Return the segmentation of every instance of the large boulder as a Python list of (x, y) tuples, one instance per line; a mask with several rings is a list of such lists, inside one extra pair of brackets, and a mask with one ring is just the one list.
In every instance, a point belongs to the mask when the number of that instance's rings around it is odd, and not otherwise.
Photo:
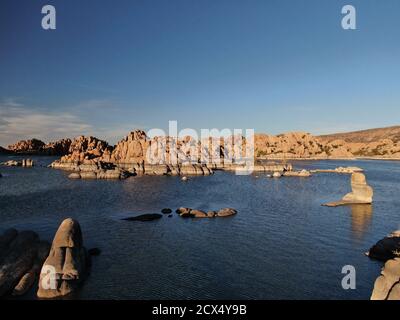
[(341, 201), (331, 202), (323, 205), (333, 207), (344, 205), (359, 204), (371, 204), (373, 201), (373, 189), (367, 183), (366, 178), (364, 174), (360, 172), (353, 172), (351, 178), (351, 185), (352, 191), (344, 196)]
[(371, 297), (371, 300), (400, 300), (400, 258), (395, 258), (386, 262), (381, 272), (381, 275), (376, 279)]
[(373, 246), (372, 246), (367, 254), (370, 258), (375, 259), (382, 261), (386, 261), (392, 259), (396, 257), (400, 257), (400, 231), (395, 231), (383, 239), (379, 241)]
[(366, 178), (364, 174), (360, 172), (354, 172), (351, 177), (351, 184), (352, 192), (344, 196), (342, 200), (346, 202), (357, 203), (364, 203), (371, 204), (373, 199), (373, 189), (367, 183)]
[(89, 261), (89, 257), (83, 243), (81, 228), (78, 222), (70, 218), (62, 222), (56, 233), (48, 256), (42, 268), (39, 283), (39, 288), (37, 294), (39, 298), (56, 298), (66, 296), (75, 293), (88, 274)]

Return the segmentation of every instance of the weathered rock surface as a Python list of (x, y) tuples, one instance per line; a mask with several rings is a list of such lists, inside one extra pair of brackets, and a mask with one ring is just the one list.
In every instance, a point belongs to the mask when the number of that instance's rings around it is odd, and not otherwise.
[(237, 214), (237, 210), (230, 208), (224, 208), (222, 209), (217, 212), (217, 216), (220, 217), (226, 217), (230, 216), (235, 215)]
[(354, 172), (351, 177), (351, 184), (352, 192), (347, 194), (343, 197), (341, 201), (327, 203), (325, 206), (334, 207), (343, 205), (356, 204), (371, 204), (373, 200), (373, 189), (367, 183), (366, 178), (364, 174), (359, 172)]
[(15, 153), (20, 153), (24, 154), (28, 153), (30, 154), (34, 154), (42, 152), (43, 148), (44, 148), (45, 144), (43, 141), (36, 139), (33, 139), (29, 140), (22, 140), (12, 145), (9, 145), (8, 148), (11, 151)]
[(300, 171), (287, 171), (283, 173), (283, 176), (288, 177), (310, 177), (311, 175), (311, 173), (307, 170), (302, 170)]
[(0, 238), (0, 297), (8, 294), (21, 295), (27, 292), (31, 287), (37, 276), (41, 266), (48, 253), (49, 245), (45, 242), (41, 242), (37, 234), (31, 231), (23, 231), (19, 233), (14, 229), (8, 229)]
[(201, 210), (194, 209), (183, 207), (176, 209), (176, 213), (178, 213), (181, 217), (186, 218), (207, 218), (222, 217), (226, 217), (231, 216), (237, 214), (237, 210), (230, 208), (225, 208), (221, 209), (218, 211), (210, 211), (206, 212)]
[(337, 167), (339, 168), (331, 169), (318, 169), (310, 170), (311, 173), (334, 173), (347, 174), (351, 174), (357, 172), (363, 172), (363, 169), (358, 167)]
[(51, 142), (47, 144), (43, 147), (43, 153), (50, 156), (62, 156), (66, 155), (70, 152), (70, 148), (72, 143), (72, 140), (68, 138), (64, 139), (62, 139), (57, 141)]
[(371, 297), (371, 300), (400, 300), (400, 258), (395, 258), (386, 262), (383, 268), (380, 276), (376, 279)]
[(154, 213), (155, 214), (145, 214), (133, 217), (130, 217), (122, 219), (122, 220), (129, 221), (151, 221), (156, 220), (162, 218), (162, 216), (163, 215)]
[(400, 231), (395, 231), (383, 239), (379, 241), (373, 246), (372, 246), (367, 254), (370, 258), (375, 259), (382, 261), (386, 261), (393, 258), (400, 257)]
[(2, 165), (12, 167), (16, 166), (27, 167), (33, 167), (34, 165), (34, 161), (30, 159), (24, 159), (20, 160), (10, 160), (0, 164)]
[[(62, 222), (55, 235), (50, 251), (49, 255), (43, 265), (40, 276), (39, 287), (37, 294), (39, 298), (55, 298), (69, 295), (75, 293), (87, 275), (89, 263), (89, 257), (83, 243), (81, 228), (78, 222), (70, 218)], [(53, 270), (55, 274), (52, 282), (51, 275), (48, 274), (49, 270)]]

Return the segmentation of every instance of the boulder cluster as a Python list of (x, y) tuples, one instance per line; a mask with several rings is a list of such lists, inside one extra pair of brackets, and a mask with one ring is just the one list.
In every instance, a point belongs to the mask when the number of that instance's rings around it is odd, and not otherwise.
[(2, 165), (12, 167), (16, 166), (27, 167), (33, 167), (34, 165), (34, 161), (31, 159), (24, 159), (20, 160), (10, 160), (0, 164)]
[[(41, 241), (38, 235), (32, 231), (23, 231), (19, 232), (14, 229), (7, 229), (0, 237), (0, 297), (12, 295), (15, 296), (21, 296), (28, 292), (39, 279), (37, 295), (40, 298), (56, 298), (65, 296), (74, 293), (85, 278), (88, 273), (90, 262), (89, 256), (83, 244), (82, 234), (79, 223), (72, 219), (68, 218), (62, 222), (55, 236), (51, 246), (47, 241)], [(98, 253), (97, 249), (92, 253)]]
[(0, 296), (10, 295), (19, 296), (24, 294), (32, 287), (40, 272), (42, 265), (48, 254), (50, 247), (49, 243), (40, 240), (38, 235), (32, 231), (23, 231), (19, 232), (14, 229), (8, 229), (0, 237)]
[(206, 212), (201, 210), (183, 207), (176, 209), (176, 213), (180, 215), (180, 217), (187, 218), (207, 218), (222, 217), (226, 217), (230, 216), (235, 215), (237, 214), (237, 210), (230, 208), (224, 208), (217, 211), (210, 211)]
[(373, 246), (370, 249), (366, 254), (371, 258), (385, 262), (385, 264), (381, 272), (381, 275), (376, 279), (371, 297), (371, 300), (400, 300), (400, 231), (394, 231), (386, 237), (378, 242)]

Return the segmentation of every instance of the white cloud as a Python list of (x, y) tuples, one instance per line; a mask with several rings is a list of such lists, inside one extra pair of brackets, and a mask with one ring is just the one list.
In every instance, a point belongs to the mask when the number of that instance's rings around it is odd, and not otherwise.
[[(128, 134), (131, 130), (143, 128), (143, 126), (126, 123), (116, 122), (112, 125), (108, 124), (102, 126), (83, 120), (89, 118), (96, 122), (93, 118), (93, 113), (98, 115), (102, 112), (109, 117), (113, 115), (112, 111), (116, 110), (115, 105), (111, 101), (101, 100), (88, 100), (66, 109), (70, 112), (60, 111), (52, 111), (28, 107), (18, 102), (14, 99), (4, 99), (0, 104), (0, 146), (6, 147), (11, 144), (21, 140), (36, 138), (46, 142), (53, 141), (64, 138), (73, 138), (80, 135), (91, 135), (107, 141), (112, 144), (114, 144)], [(120, 114), (119, 112), (113, 114)]]
[(22, 139), (35, 138), (45, 141), (47, 141), (89, 133), (92, 129), (92, 126), (86, 123), (74, 115), (64, 112), (51, 112), (40, 110), (35, 110), (24, 106), (12, 100), (4, 100), (0, 105), (0, 145), (6, 146), (17, 141)]

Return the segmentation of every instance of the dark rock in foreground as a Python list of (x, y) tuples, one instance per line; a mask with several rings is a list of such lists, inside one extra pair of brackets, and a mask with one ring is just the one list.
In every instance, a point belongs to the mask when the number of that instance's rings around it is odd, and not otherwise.
[(145, 214), (133, 217), (130, 217), (122, 219), (122, 220), (129, 221), (151, 221), (156, 220), (162, 218), (162, 216), (163, 215), (154, 213), (155, 214)]
[(50, 245), (46, 242), (40, 241), (39, 237), (34, 231), (23, 231), (19, 233), (14, 229), (10, 229), (0, 236), (0, 297), (9, 294), (18, 295), (22, 295), (30, 289), (36, 279), (42, 264), (48, 254)]
[(367, 254), (370, 258), (375, 259), (382, 261), (386, 261), (393, 258), (400, 257), (400, 231), (395, 231), (383, 239), (379, 241), (371, 248)]

